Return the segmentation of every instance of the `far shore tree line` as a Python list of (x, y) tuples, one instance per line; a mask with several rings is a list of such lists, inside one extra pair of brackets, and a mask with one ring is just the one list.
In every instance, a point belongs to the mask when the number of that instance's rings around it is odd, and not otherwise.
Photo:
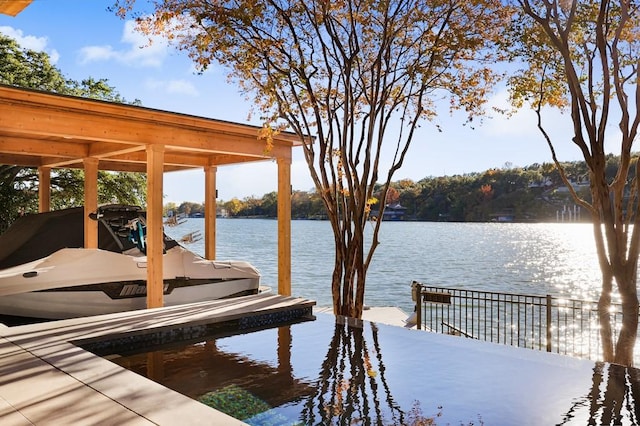
[[(580, 209), (581, 215), (574, 216), (575, 202), (553, 162), (519, 167), (513, 167), (509, 164), (482, 172), (440, 177), (426, 177), (416, 182), (410, 179), (404, 179), (392, 182), (387, 192), (385, 206), (402, 206), (404, 214), (402, 220), (468, 222), (511, 221), (518, 222), (591, 221), (591, 217), (586, 210)], [(277, 192), (270, 192), (260, 197), (252, 196), (241, 199), (221, 200), (217, 202), (218, 215), (233, 218), (277, 218)], [(326, 211), (322, 201), (315, 191), (304, 191), (296, 190), (292, 193), (291, 210), (293, 219), (326, 219)], [(589, 184), (588, 169), (584, 161), (562, 163), (573, 188), (589, 199)], [(185, 200), (179, 204), (171, 202), (164, 205), (165, 216), (172, 212), (184, 217), (198, 217), (204, 215), (204, 204)], [(615, 177), (619, 157), (610, 154), (607, 158), (607, 174), (610, 181)], [(372, 206), (373, 211), (378, 210), (380, 202), (378, 198)], [(374, 195), (379, 198), (382, 191), (379, 187)]]

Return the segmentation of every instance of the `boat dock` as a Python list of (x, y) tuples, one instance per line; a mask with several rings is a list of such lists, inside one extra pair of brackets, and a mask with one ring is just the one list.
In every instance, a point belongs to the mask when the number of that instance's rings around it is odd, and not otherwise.
[(311, 313), (315, 302), (305, 299), (270, 294), (250, 296), (177, 306), (34, 324), (12, 327), (0, 326), (0, 424), (8, 426), (64, 424), (83, 425), (95, 424), (160, 425), (189, 424), (244, 424), (237, 420), (108, 361), (81, 348), (78, 344), (134, 335), (158, 334), (188, 328), (249, 318), (258, 319), (281, 315), (285, 316), (294, 311)]

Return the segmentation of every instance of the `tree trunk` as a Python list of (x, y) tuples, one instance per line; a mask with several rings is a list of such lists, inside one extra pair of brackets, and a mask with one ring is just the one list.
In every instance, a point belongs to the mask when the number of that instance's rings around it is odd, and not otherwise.
[[(598, 303), (598, 315), (603, 352), (603, 360), (606, 362), (612, 362), (614, 358), (613, 338), (610, 317), (612, 282), (612, 278), (609, 274), (603, 274), (603, 280), (602, 289)], [(604, 275), (609, 275), (608, 278)]]
[[(622, 302), (622, 309), (623, 315), (622, 324), (615, 350), (615, 357), (613, 362), (630, 367), (633, 366), (633, 357), (638, 328), (639, 305), (636, 284), (636, 274), (632, 272), (626, 277), (617, 278), (619, 291)], [(626, 266), (627, 270), (630, 266), (637, 269), (637, 262), (630, 262)]]
[(341, 241), (336, 238), (335, 243), (336, 253), (332, 278), (333, 309), (335, 315), (340, 315), (354, 318), (361, 319), (363, 310), (365, 289), (366, 275), (367, 269), (364, 260), (364, 246), (363, 239), (364, 233), (363, 229), (355, 229), (349, 242)]
[(335, 315), (344, 315), (342, 311), (342, 306), (343, 304), (341, 295), (342, 295), (341, 289), (342, 275), (342, 267), (343, 261), (342, 252), (339, 248), (336, 241), (335, 259), (334, 264), (334, 268), (332, 276), (332, 284), (331, 282), (333, 305), (333, 311)]
[[(598, 313), (603, 350), (603, 360), (627, 366), (633, 366), (634, 350), (637, 337), (639, 317), (639, 306), (637, 290), (637, 275), (638, 259), (632, 256), (628, 258), (627, 238), (625, 233), (618, 235), (612, 231), (617, 227), (609, 226), (609, 232), (605, 232), (608, 246), (608, 262), (604, 250), (602, 237), (600, 224), (594, 224), (598, 249), (598, 256), (600, 261), (603, 281), (602, 289), (598, 305)], [(622, 304), (622, 324), (615, 343), (611, 322), (611, 296), (614, 291), (613, 286), (614, 279)]]

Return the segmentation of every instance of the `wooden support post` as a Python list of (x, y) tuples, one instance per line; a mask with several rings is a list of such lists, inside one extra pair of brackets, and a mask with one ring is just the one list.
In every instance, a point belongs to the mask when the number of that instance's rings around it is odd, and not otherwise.
[(99, 161), (97, 158), (89, 157), (83, 159), (84, 171), (84, 248), (98, 248), (98, 222), (89, 218), (89, 214), (97, 210), (98, 202), (98, 169)]
[(290, 158), (277, 158), (278, 170), (278, 205), (277, 209), (278, 223), (278, 294), (287, 296), (291, 296), (291, 162)]
[(146, 245), (147, 255), (147, 308), (163, 307), (163, 229), (162, 202), (163, 180), (164, 156), (164, 146), (152, 144), (146, 146), (147, 168), (147, 207), (146, 211), (147, 231)]
[(204, 238), (205, 242), (205, 258), (211, 260), (215, 260), (216, 256), (216, 208), (217, 210), (216, 197), (217, 192), (216, 185), (216, 177), (217, 167), (213, 166), (204, 167), (205, 175), (205, 234)]
[(38, 167), (39, 184), (38, 188), (39, 202), (39, 212), (46, 212), (50, 211), (50, 205), (51, 183), (51, 169), (48, 167)]

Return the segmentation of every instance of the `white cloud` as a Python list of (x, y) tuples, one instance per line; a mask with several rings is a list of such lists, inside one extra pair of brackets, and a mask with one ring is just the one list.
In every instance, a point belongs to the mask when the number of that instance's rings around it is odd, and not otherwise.
[(149, 79), (145, 81), (145, 86), (152, 91), (156, 91), (160, 90), (167, 94), (192, 96), (193, 97), (197, 97), (199, 93), (195, 86), (191, 82), (184, 80), (169, 80), (165, 81), (161, 80)]
[(56, 49), (47, 49), (48, 41), (48, 37), (39, 37), (32, 35), (25, 35), (23, 31), (9, 26), (0, 26), (0, 33), (14, 39), (22, 48), (47, 53), (50, 58), (50, 63), (55, 64), (59, 61), (60, 55)]
[(182, 80), (172, 80), (167, 83), (167, 92), (173, 94), (180, 94), (194, 96), (198, 96), (198, 92), (194, 85), (188, 81)]
[(80, 52), (81, 58), (79, 63), (84, 64), (91, 62), (107, 61), (116, 58), (119, 56), (118, 52), (114, 51), (112, 47), (108, 45), (104, 46), (91, 46), (83, 47)]
[(121, 41), (124, 46), (124, 49), (117, 49), (110, 45), (96, 46), (87, 46), (81, 49), (79, 60), (81, 64), (93, 62), (108, 61), (114, 60), (119, 63), (134, 67), (158, 67), (162, 65), (168, 51), (168, 45), (167, 41), (159, 37), (149, 37), (140, 33), (136, 30), (136, 26), (135, 22), (130, 20), (125, 22)]
[[(534, 110), (526, 105), (510, 116), (506, 116), (496, 112), (491, 113), (492, 117), (485, 119), (483, 125), (477, 128), (484, 135), (491, 138), (502, 138), (541, 139), (542, 136), (537, 126), (537, 116)], [(570, 136), (572, 129), (571, 121), (567, 113), (551, 107), (544, 107), (542, 110), (542, 123), (546, 131), (553, 135), (558, 135), (565, 138)], [(496, 108), (506, 110), (512, 107), (509, 102), (507, 89), (504, 89), (496, 93), (488, 102), (488, 108)]]
[(535, 125), (535, 117), (532, 112), (526, 107), (510, 116), (506, 116), (493, 110), (494, 108), (500, 110), (507, 111), (513, 108), (510, 104), (507, 89), (495, 93), (489, 100), (487, 104), (487, 109), (489, 109), (491, 117), (484, 119), (482, 125), (477, 127), (481, 132), (488, 136), (510, 137), (527, 135), (536, 130)]

